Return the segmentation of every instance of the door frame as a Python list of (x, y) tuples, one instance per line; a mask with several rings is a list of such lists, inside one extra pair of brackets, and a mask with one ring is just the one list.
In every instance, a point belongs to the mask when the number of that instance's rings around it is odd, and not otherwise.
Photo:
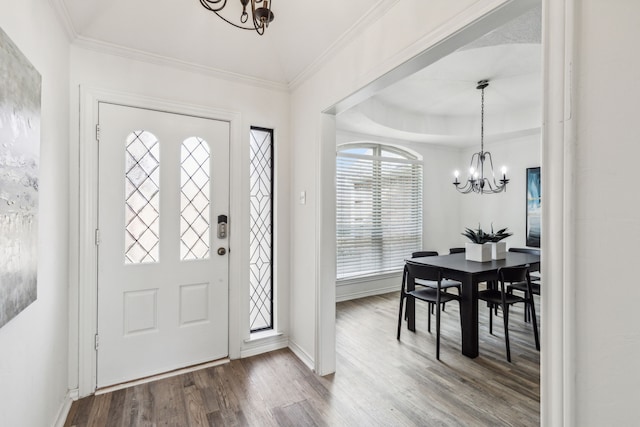
[[(71, 256), (72, 288), (70, 294), (70, 314), (77, 301), (77, 317), (70, 319), (70, 355), (74, 353), (73, 325), (77, 322), (77, 361), (78, 365), (77, 397), (88, 396), (96, 391), (97, 371), (97, 352), (95, 346), (97, 330), (98, 282), (96, 232), (98, 221), (98, 147), (96, 135), (99, 103), (102, 102), (192, 116), (228, 122), (230, 126), (230, 168), (229, 185), (230, 189), (229, 212), (232, 227), (229, 236), (229, 248), (240, 248), (246, 233), (242, 228), (242, 174), (230, 172), (243, 170), (241, 161), (246, 152), (241, 136), (241, 116), (239, 112), (176, 102), (134, 94), (98, 88), (80, 86), (79, 137), (78, 156), (76, 162), (78, 167), (77, 184), (72, 177), (72, 204), (77, 199), (77, 254)], [(241, 254), (237, 250), (233, 257), (229, 252), (229, 294), (228, 349), (230, 358), (239, 358), (241, 341), (238, 333), (240, 321), (238, 306), (241, 296)], [(77, 295), (73, 291), (74, 281), (77, 286)], [(72, 239), (69, 246), (75, 246)]]

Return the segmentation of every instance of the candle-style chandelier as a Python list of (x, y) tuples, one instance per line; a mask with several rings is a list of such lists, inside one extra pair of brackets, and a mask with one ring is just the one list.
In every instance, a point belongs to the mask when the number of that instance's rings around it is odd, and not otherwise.
[[(242, 12), (239, 19), (239, 23), (234, 22), (229, 18), (222, 15), (222, 11), (227, 5), (227, 0), (200, 0), (201, 5), (206, 9), (214, 13), (223, 20), (235, 27), (247, 30), (255, 30), (259, 35), (263, 35), (265, 30), (274, 19), (274, 15), (271, 9), (271, 2), (268, 0), (240, 0), (242, 8)], [(251, 23), (249, 20), (249, 13), (246, 11), (250, 3), (251, 11)]]
[[(506, 168), (502, 166), (502, 179), (496, 181), (491, 153), (484, 150), (484, 90), (489, 84), (489, 80), (480, 80), (476, 88), (481, 90), (481, 148), (479, 152), (473, 154), (471, 159), (468, 177), (464, 185), (459, 181), (459, 171), (454, 171), (455, 179), (453, 183), (458, 191), (464, 194), (474, 192), (480, 194), (487, 194), (498, 193), (506, 190), (506, 186), (509, 181), (506, 177)], [(489, 174), (485, 174), (485, 161), (489, 170)]]

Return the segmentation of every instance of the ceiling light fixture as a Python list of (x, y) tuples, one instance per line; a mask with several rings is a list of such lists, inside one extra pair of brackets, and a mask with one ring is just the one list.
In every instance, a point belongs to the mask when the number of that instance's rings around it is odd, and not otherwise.
[[(222, 10), (227, 6), (227, 0), (200, 0), (201, 5), (206, 9), (212, 12), (225, 21), (235, 27), (248, 30), (255, 30), (259, 35), (263, 35), (265, 30), (274, 19), (274, 15), (271, 9), (271, 2), (268, 0), (240, 0), (242, 8), (242, 12), (240, 16), (239, 23), (236, 23), (222, 15)], [(249, 15), (247, 11), (250, 2), (251, 8), (252, 22), (249, 24)]]
[[(506, 186), (509, 181), (506, 177), (506, 167), (501, 167), (502, 179), (496, 181), (491, 153), (484, 150), (484, 90), (489, 84), (488, 80), (480, 80), (476, 88), (481, 90), (481, 150), (473, 154), (471, 159), (468, 178), (464, 185), (458, 180), (459, 174), (457, 170), (454, 172), (455, 180), (453, 183), (458, 191), (464, 194), (474, 192), (480, 194), (489, 194), (498, 193), (506, 190)], [(490, 170), (490, 175), (485, 175), (485, 160)]]

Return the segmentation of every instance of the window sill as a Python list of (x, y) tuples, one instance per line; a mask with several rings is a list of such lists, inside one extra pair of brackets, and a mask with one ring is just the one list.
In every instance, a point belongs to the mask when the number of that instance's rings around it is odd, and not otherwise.
[(283, 333), (275, 330), (265, 330), (267, 331), (262, 331), (254, 333), (251, 333), (249, 339), (243, 341), (246, 343), (252, 343), (267, 339), (274, 337), (278, 337), (283, 335)]
[(377, 280), (382, 280), (392, 278), (396, 278), (402, 274), (401, 268), (400, 270), (383, 273), (364, 276), (360, 276), (346, 279), (340, 279), (336, 280), (336, 286), (344, 286), (358, 283), (369, 282)]

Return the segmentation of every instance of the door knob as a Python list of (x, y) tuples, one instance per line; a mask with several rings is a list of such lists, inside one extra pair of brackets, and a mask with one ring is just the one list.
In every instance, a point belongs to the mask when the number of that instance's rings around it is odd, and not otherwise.
[(220, 255), (221, 256), (226, 254), (226, 249), (223, 247), (219, 247), (217, 251), (218, 255)]

